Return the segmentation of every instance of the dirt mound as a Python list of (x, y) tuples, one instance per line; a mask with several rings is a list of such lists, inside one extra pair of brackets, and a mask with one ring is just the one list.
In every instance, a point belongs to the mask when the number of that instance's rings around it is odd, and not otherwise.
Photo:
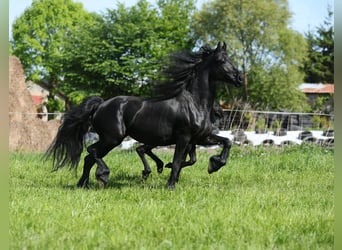
[(32, 98), (26, 86), (23, 68), (18, 58), (11, 56), (9, 59), (9, 150), (14, 151), (18, 150), (32, 152), (42, 152), (46, 150), (52, 141), (57, 132), (60, 121), (54, 120), (48, 122), (44, 122), (35, 115), (37, 111)]

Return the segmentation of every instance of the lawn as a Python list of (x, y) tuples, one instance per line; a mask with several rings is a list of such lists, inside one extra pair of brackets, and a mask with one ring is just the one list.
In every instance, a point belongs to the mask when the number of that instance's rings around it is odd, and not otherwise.
[[(91, 172), (90, 189), (86, 190), (75, 187), (82, 170), (80, 165), (77, 173), (64, 169), (51, 173), (51, 162), (42, 163), (40, 154), (10, 153), (10, 249), (216, 249), (333, 249), (334, 241), (334, 160), (332, 149), (304, 144), (282, 148), (244, 147), (233, 146), (228, 164), (218, 172), (210, 175), (207, 172), (208, 158), (213, 153), (198, 149), (198, 161), (194, 166), (183, 169), (176, 190), (170, 191), (164, 187), (171, 171), (166, 168), (162, 174), (158, 174), (154, 165), (152, 174), (146, 182), (142, 181), (141, 176), (142, 165), (136, 153), (131, 151), (114, 150), (105, 159), (111, 169), (110, 181), (105, 189), (99, 189), (94, 176), (95, 167)], [(167, 163), (172, 157), (170, 151), (158, 150), (157, 154)]]

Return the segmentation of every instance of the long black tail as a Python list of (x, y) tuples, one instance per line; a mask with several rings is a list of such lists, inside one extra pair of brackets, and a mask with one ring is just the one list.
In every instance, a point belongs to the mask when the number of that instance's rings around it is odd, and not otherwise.
[(81, 154), (83, 150), (84, 140), (84, 135), (88, 132), (91, 125), (90, 120), (91, 115), (95, 112), (99, 105), (104, 101), (101, 97), (92, 96), (87, 98), (79, 105), (75, 107), (63, 115), (62, 122), (59, 128), (56, 136), (46, 152), (44, 159), (52, 156), (53, 160), (53, 170), (56, 170), (67, 165), (68, 165), (72, 168), (76, 168), (79, 162)]

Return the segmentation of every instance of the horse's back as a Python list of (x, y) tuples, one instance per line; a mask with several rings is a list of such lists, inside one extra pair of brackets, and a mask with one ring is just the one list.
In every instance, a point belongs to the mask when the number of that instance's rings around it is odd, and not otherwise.
[[(115, 133), (113, 132), (118, 130), (118, 135), (123, 136), (126, 132), (126, 119), (130, 119), (139, 109), (142, 103), (142, 99), (138, 97), (130, 96), (117, 96), (107, 100), (100, 105), (94, 114), (92, 118), (92, 124), (95, 131), (100, 135), (107, 136), (107, 134)], [(129, 109), (127, 108), (129, 105)]]

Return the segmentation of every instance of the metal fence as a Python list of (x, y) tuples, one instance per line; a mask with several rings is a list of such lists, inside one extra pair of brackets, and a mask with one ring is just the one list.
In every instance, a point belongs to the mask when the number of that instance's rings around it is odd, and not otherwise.
[(223, 117), (216, 121), (216, 126), (221, 130), (232, 130), (236, 129), (253, 130), (259, 128), (272, 129), (281, 128), (285, 129), (289, 131), (293, 131), (311, 129), (332, 129), (334, 125), (334, 114), (312, 113), (305, 113), (283, 112), (266, 111), (244, 110), (229, 110), (225, 109), (223, 112)]

